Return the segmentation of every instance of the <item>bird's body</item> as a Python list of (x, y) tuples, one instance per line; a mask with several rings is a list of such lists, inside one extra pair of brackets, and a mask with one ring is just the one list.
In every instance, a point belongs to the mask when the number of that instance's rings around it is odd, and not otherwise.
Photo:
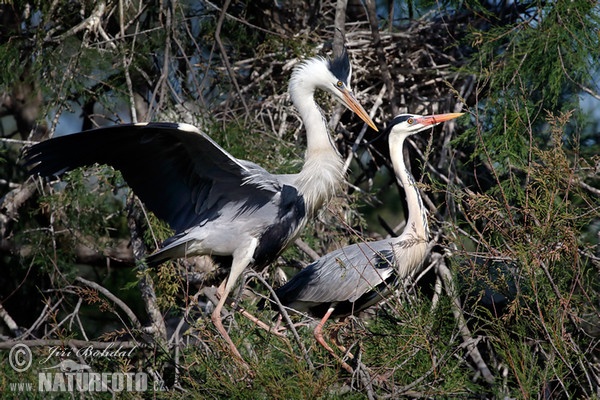
[(427, 216), (417, 185), (405, 164), (402, 151), (404, 141), (407, 137), (444, 121), (458, 117), (463, 114), (445, 114), (429, 116), (405, 115), (396, 116), (383, 133), (389, 133), (389, 146), (392, 163), (398, 182), (404, 189), (408, 206), (408, 218), (403, 232), (397, 237), (371, 242), (352, 244), (327, 254), (303, 269), (284, 285), (274, 291), (283, 305), (302, 312), (306, 312), (322, 319), (315, 330), (315, 338), (332, 353), (331, 348), (323, 341), (321, 331), (325, 322), (331, 317), (342, 317), (359, 312), (377, 303), (389, 295), (396, 282), (406, 278), (417, 271), (425, 258), (429, 236)]
[[(166, 240), (161, 249), (147, 258), (148, 264), (155, 265), (168, 260), (197, 254), (232, 255), (236, 248), (255, 239), (264, 244), (251, 255), (264, 266), (272, 253), (267, 246), (283, 246), (290, 239), (273, 231), (297, 232), (306, 214), (306, 207), (303, 198), (296, 187), (286, 184), (256, 164), (233, 158), (211, 139), (191, 125), (168, 123), (150, 123), (113, 126), (60, 137), (40, 143), (27, 152), (28, 160), (37, 163), (30, 172), (45, 175), (57, 174), (94, 163), (110, 165), (121, 172), (125, 180), (133, 190), (158, 217), (169, 222), (176, 235)], [(196, 160), (202, 160), (202, 166), (196, 165)]]
[(353, 314), (374, 304), (386, 295), (389, 285), (397, 277), (392, 266), (394, 257), (389, 242), (383, 241), (355, 244), (327, 254), (314, 263), (303, 269), (287, 284), (276, 291), (280, 301), (286, 306), (298, 311), (322, 318), (327, 312), (331, 305), (335, 303), (335, 308), (329, 317), (338, 318)]
[[(357, 313), (376, 304), (387, 297), (402, 275), (393, 267), (399, 264), (397, 259), (406, 260), (400, 253), (403, 242), (397, 242), (393, 239), (353, 244), (327, 254), (302, 270), (276, 292), (282, 304), (295, 310), (320, 318), (324, 317), (330, 308), (333, 310), (327, 318), (340, 318)], [(427, 245), (425, 236), (418, 243), (411, 245), (410, 255), (413, 259), (412, 264), (417, 266), (409, 270), (415, 271), (424, 257)], [(403, 275), (408, 277), (408, 270)]]
[(242, 271), (250, 264), (264, 266), (274, 260), (295, 237), (326, 200), (332, 197), (344, 178), (342, 161), (331, 141), (324, 119), (314, 100), (314, 92), (319, 88), (330, 93), (376, 130), (374, 124), (349, 90), (351, 66), (346, 52), (332, 62), (320, 57), (308, 59), (295, 68), (290, 81), (290, 96), (305, 124), (307, 135), (307, 149), (304, 166), (298, 174), (276, 175), (249, 161), (236, 159), (194, 126), (174, 123), (153, 123), (117, 125), (51, 139), (31, 147), (25, 152), (26, 164), (32, 166), (30, 173), (45, 176), (57, 175), (72, 169), (97, 163), (110, 165), (121, 172), (125, 180), (146, 206), (175, 230), (175, 235), (164, 242), (162, 248), (147, 258), (148, 264), (153, 265), (172, 259), (197, 255), (232, 256), (231, 269), (219, 302), (213, 314), (213, 321), (239, 358), (237, 350), (221, 324), (220, 313), (226, 299)]

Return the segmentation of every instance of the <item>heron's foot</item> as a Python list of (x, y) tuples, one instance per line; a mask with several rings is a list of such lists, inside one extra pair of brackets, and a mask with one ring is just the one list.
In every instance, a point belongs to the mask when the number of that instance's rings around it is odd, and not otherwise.
[(278, 325), (272, 326), (265, 323), (255, 316), (249, 312), (244, 309), (240, 308), (239, 311), (242, 315), (254, 323), (259, 327), (268, 332), (282, 338), (285, 338), (285, 331), (282, 331)]
[[(328, 343), (324, 339), (322, 333), (322, 327), (320, 323), (314, 331), (314, 336), (317, 342), (331, 354), (340, 364), (342, 368), (351, 374), (355, 373), (353, 368), (339, 356), (336, 353)], [(353, 355), (350, 355), (351, 359), (353, 359)]]
[[(287, 333), (290, 329), (289, 325), (286, 325), (282, 324), (282, 319), (281, 315), (280, 315), (275, 325), (271, 327), (270, 326), (270, 331), (278, 336), (282, 337), (287, 336)], [(310, 321), (305, 321), (303, 322), (299, 322), (291, 324), (291, 327), (295, 329), (302, 327), (308, 326), (312, 325)]]
[(339, 338), (339, 331), (348, 324), (345, 320), (331, 325), (330, 334), (330, 340), (341, 352), (346, 354), (350, 359), (354, 359), (354, 357), (344, 345), (340, 343)]

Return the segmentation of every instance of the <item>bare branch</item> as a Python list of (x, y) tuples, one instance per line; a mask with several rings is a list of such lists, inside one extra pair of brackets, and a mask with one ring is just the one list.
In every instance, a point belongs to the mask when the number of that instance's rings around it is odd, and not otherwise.
[(118, 307), (122, 309), (136, 328), (141, 328), (142, 326), (140, 322), (134, 312), (120, 299), (113, 294), (107, 289), (100, 285), (94, 282), (85, 279), (81, 277), (77, 277), (75, 280), (101, 293), (110, 300), (115, 303)]
[(398, 114), (398, 108), (393, 81), (390, 73), (385, 55), (381, 46), (381, 39), (378, 24), (376, 5), (374, 0), (365, 0), (366, 8), (368, 13), (373, 43), (379, 64), (381, 75), (385, 85), (387, 88), (387, 92), (388, 100), (390, 103), (392, 111), (392, 115)]
[(148, 268), (143, 260), (146, 254), (145, 247), (142, 240), (142, 234), (139, 222), (141, 216), (139, 209), (135, 204), (135, 200), (134, 196), (130, 196), (128, 200), (129, 215), (128, 222), (131, 234), (132, 244), (134, 255), (138, 263), (138, 268), (141, 274), (139, 284), (140, 290), (145, 307), (151, 322), (150, 327), (150, 333), (156, 337), (166, 341), (168, 339), (165, 321), (157, 303), (157, 299), (153, 282), (147, 271)]
[(447, 294), (452, 301), (452, 306), (453, 314), (457, 322), (458, 327), (470, 357), (475, 364), (485, 380), (489, 383), (494, 383), (494, 377), (488, 367), (476, 346), (475, 342), (463, 316), (460, 300), (457, 295), (457, 291), (455, 287), (452, 275), (445, 263), (441, 254), (437, 253), (432, 253), (432, 261), (436, 266), (436, 271), (442, 280)]
[(335, 20), (334, 22), (335, 28), (333, 44), (333, 53), (336, 55), (341, 55), (345, 45), (345, 24), (346, 16), (347, 0), (336, 0)]
[(0, 304), (0, 316), (14, 336), (18, 336), (20, 330), (18, 326), (14, 320), (8, 313), (1, 303)]
[(227, 9), (231, 1), (232, 0), (225, 0), (225, 2), (217, 23), (215, 34), (215, 40), (218, 46), (220, 51), (221, 57), (224, 63), (229, 76), (239, 96), (239, 99), (243, 105), (246, 112), (246, 116), (250, 118), (250, 111), (239, 86), (236, 78), (230, 64), (228, 57), (228, 53), (223, 45), (220, 36), (221, 30), (225, 16), (226, 9)]

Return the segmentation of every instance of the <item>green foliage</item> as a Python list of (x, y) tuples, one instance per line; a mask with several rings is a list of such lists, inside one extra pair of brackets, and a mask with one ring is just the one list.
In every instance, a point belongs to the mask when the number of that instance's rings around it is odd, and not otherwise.
[[(93, 368), (100, 371), (140, 370), (155, 371), (165, 379), (169, 392), (122, 393), (127, 398), (347, 398), (414, 396), (442, 398), (527, 398), (540, 396), (591, 397), (598, 394), (597, 372), (600, 290), (598, 270), (598, 128), (579, 106), (579, 94), (593, 91), (593, 75), (599, 62), (599, 10), (596, 1), (492, 3), (475, 1), (441, 3), (466, 16), (452, 28), (458, 50), (471, 59), (457, 71), (474, 77), (474, 95), (463, 99), (471, 117), (459, 119), (461, 135), (451, 142), (431, 140), (423, 158), (411, 164), (431, 201), (432, 230), (439, 240), (434, 252), (444, 252), (455, 274), (471, 340), (463, 338), (453, 300), (445, 294), (431, 294), (431, 282), (391, 297), (388, 302), (340, 325), (331, 320), (325, 327), (325, 338), (337, 331), (339, 340), (369, 368), (371, 386), (343, 370), (338, 361), (314, 342), (311, 327), (298, 327), (301, 346), (289, 334), (284, 340), (261, 330), (237, 311), (224, 322), (250, 368), (251, 375), (232, 357), (211, 322), (198, 289), (204, 284), (186, 281), (180, 262), (141, 272), (108, 257), (95, 265), (83, 265), (75, 250), (82, 244), (100, 253), (117, 242), (130, 239), (124, 200), (131, 195), (119, 174), (105, 167), (74, 171), (26, 207), (0, 239), (16, 243), (14, 256), (5, 250), (1, 259), (9, 265), (1, 281), (3, 306), (11, 311), (12, 302), (35, 303), (37, 308), (25, 308), (18, 323), (32, 325), (44, 306), (54, 307), (38, 332), (60, 340), (88, 337), (149, 343), (128, 359), (95, 361)], [(6, 91), (11, 81), (39, 86), (44, 108), (60, 115), (76, 103), (101, 105), (105, 118), (119, 120), (117, 100), (130, 100), (130, 84), (135, 92), (147, 96), (148, 118), (201, 121), (203, 130), (234, 156), (254, 161), (273, 172), (297, 172), (304, 156), (301, 131), (289, 129), (287, 111), (280, 113), (272, 99), (284, 96), (289, 70), (283, 68), (289, 58), (315, 53), (315, 44), (329, 28), (288, 35), (286, 23), (256, 30), (261, 15), (252, 15), (250, 2), (231, 5), (218, 35), (227, 50), (222, 55), (215, 42), (221, 10), (197, 11), (193, 2), (179, 3), (176, 12), (158, 2), (145, 2), (141, 15), (133, 2), (124, 3), (128, 26), (120, 26), (121, 11), (112, 7), (97, 27), (66, 34), (98, 5), (87, 2), (38, 2), (44, 22), (0, 45), (0, 81)], [(376, 198), (357, 192), (334, 200), (316, 221), (311, 221), (301, 238), (321, 255), (345, 244), (387, 234), (376, 220), (378, 216), (394, 225), (404, 220), (399, 192), (381, 170), (371, 186), (360, 186)], [(185, 319), (179, 336), (168, 342), (136, 329), (118, 306), (102, 292), (74, 284), (75, 276), (88, 276), (128, 305), (145, 325), (148, 319), (138, 286), (142, 277), (152, 278), (156, 303), (166, 321)], [(143, 239), (149, 253), (174, 232), (166, 224), (146, 212)], [(418, 83), (420, 64), (391, 72), (411, 85), (394, 93), (407, 100)], [(466, 349), (474, 342), (497, 380), (483, 382)], [(440, 4), (429, 1), (404, 3), (397, 15), (421, 15)], [(303, 265), (311, 259), (294, 245), (286, 251), (278, 264)], [(34, 372), (18, 375), (4, 363), (0, 391), (16, 380), (37, 381)], [(369, 58), (377, 58), (362, 38), (359, 25), (353, 25), (348, 40)], [(256, 309), (255, 299), (242, 298), (239, 305), (270, 323), (275, 313)], [(501, 310), (483, 305), (488, 289), (509, 298)], [(415, 52), (431, 56), (436, 45), (421, 32), (410, 39), (423, 44)], [(419, 104), (435, 104), (434, 94), (415, 94)], [(414, 21), (386, 21), (390, 31)], [(3, 167), (17, 158), (2, 149)], [(454, 81), (440, 68), (434, 80)], [(360, 84), (364, 88), (379, 87), (381, 78)], [(268, 291), (256, 284), (247, 286), (262, 295)], [(316, 369), (310, 369), (301, 349), (302, 345)], [(409, 153), (424, 145), (417, 138)], [(48, 355), (36, 347), (36, 360)], [(328, 109), (329, 98), (317, 98)], [(114, 40), (105, 41), (102, 30)]]
[(19, 62), (19, 49), (11, 43), (5, 43), (0, 45), (0, 89), (4, 91), (10, 89), (9, 84), (18, 81), (23, 72), (23, 64)]
[(481, 89), (490, 95), (478, 103), (474, 114), (477, 118), (476, 128), (465, 131), (460, 139), (461, 143), (477, 143), (471, 157), (478, 157), (485, 162), (492, 162), (502, 182), (512, 165), (521, 168), (529, 161), (528, 153), (531, 146), (545, 145), (547, 137), (537, 133), (544, 123), (544, 111), (563, 112), (573, 109), (579, 99), (573, 94), (587, 85), (588, 74), (600, 59), (595, 49), (599, 46), (597, 32), (600, 20), (595, 2), (583, 1), (568, 2), (560, 1), (555, 4), (543, 6), (530, 18), (517, 23), (511, 28), (502, 25), (487, 31), (474, 30), (468, 39), (477, 51), (467, 71), (479, 75)]
[[(304, 156), (292, 142), (284, 140), (275, 136), (270, 132), (265, 131), (265, 127), (253, 121), (234, 120), (224, 125), (215, 123), (207, 126), (207, 131), (212, 138), (235, 157), (255, 162), (273, 173), (294, 173), (299, 172)], [(259, 140), (249, 140), (249, 138), (259, 138)]]
[[(550, 392), (563, 393), (567, 396), (588, 396), (595, 391), (589, 387), (591, 363), (588, 350), (595, 347), (597, 319), (591, 324), (584, 322), (593, 308), (597, 313), (600, 296), (597, 263), (593, 257), (598, 248), (598, 237), (587, 233), (596, 230), (600, 215), (594, 190), (582, 182), (598, 182), (586, 167), (593, 163), (593, 147), (582, 146), (587, 120), (579, 104), (579, 93), (594, 81), (590, 75), (598, 61), (598, 5), (585, 1), (561, 2), (543, 5), (510, 28), (501, 24), (487, 31), (473, 30), (469, 39), (475, 52), (468, 70), (478, 75), (478, 101), (471, 109), (473, 125), (452, 143), (469, 157), (456, 167), (460, 171), (475, 170), (476, 177), (462, 176), (471, 182), (469, 189), (451, 188), (453, 195), (466, 209), (451, 228), (457, 240), (453, 244), (467, 254), (471, 252), (510, 265), (493, 278), (481, 264), (469, 262), (459, 269), (465, 278), (463, 290), (468, 291), (480, 284), (499, 293), (508, 294), (507, 280), (514, 283), (516, 292), (500, 320), (489, 310), (472, 304), (476, 333), (488, 338), (491, 351), (497, 358), (497, 368), (505, 371), (510, 397), (525, 398), (534, 393)], [(458, 254), (453, 259), (458, 262), (462, 257)]]
[[(547, 134), (528, 127), (531, 136), (541, 134), (550, 138), (542, 148), (530, 144), (528, 160), (522, 167), (513, 165), (510, 184), (505, 185), (500, 181), (502, 174), (496, 170), (497, 190), (491, 189), (486, 193), (469, 193), (464, 200), (469, 211), (468, 223), (479, 242), (479, 250), (498, 257), (517, 261), (512, 273), (519, 287), (516, 298), (503, 318), (506, 323), (494, 322), (481, 330), (492, 339), (493, 349), (510, 375), (509, 387), (515, 387), (513, 395), (517, 397), (546, 390), (559, 390), (572, 395), (579, 392), (582, 383), (588, 379), (589, 362), (586, 358), (587, 348), (594, 343), (580, 324), (583, 315), (580, 310), (595, 308), (599, 297), (597, 272), (589, 260), (581, 256), (581, 248), (586, 246), (579, 233), (600, 217), (592, 195), (580, 186), (580, 168), (563, 143), (573, 112), (556, 115), (548, 114), (546, 124), (535, 125), (548, 128)], [(486, 150), (498, 144), (483, 141), (479, 142), (491, 165), (497, 165), (497, 158)], [(475, 278), (490, 282), (483, 270), (474, 270)], [(528, 338), (536, 338), (535, 345), (527, 344)]]

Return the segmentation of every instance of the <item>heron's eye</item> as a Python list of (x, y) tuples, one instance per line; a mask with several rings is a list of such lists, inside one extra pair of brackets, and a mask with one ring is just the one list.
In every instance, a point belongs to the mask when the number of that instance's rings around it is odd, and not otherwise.
[(407, 119), (407, 123), (410, 125), (412, 125), (414, 122), (414, 118), (411, 117)]
[(342, 88), (344, 85), (345, 84), (341, 81), (339, 81), (338, 80), (337, 85), (338, 88)]

